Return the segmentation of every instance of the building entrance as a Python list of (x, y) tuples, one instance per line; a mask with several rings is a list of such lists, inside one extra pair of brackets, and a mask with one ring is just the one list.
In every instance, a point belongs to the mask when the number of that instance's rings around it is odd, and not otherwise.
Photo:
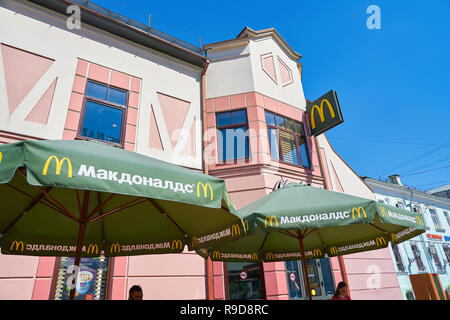
[(226, 263), (228, 274), (228, 299), (233, 300), (242, 300), (265, 299), (265, 296), (262, 275), (261, 265), (258, 263), (244, 263), (230, 262)]
[[(322, 300), (329, 299), (334, 295), (335, 285), (329, 258), (324, 258), (307, 261), (307, 268), (311, 291), (313, 300)], [(289, 299), (307, 299), (306, 288), (303, 273), (302, 261), (286, 261), (286, 276), (288, 284)]]

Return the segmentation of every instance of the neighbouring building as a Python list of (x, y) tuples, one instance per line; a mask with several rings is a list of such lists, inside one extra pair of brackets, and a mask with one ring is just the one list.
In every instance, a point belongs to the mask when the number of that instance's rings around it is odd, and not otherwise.
[[(236, 38), (206, 45), (199, 48), (86, 1), (50, 0), (5, 0), (0, 2), (0, 143), (10, 143), (27, 139), (92, 139), (225, 179), (230, 196), (236, 207), (240, 208), (271, 192), (280, 180), (307, 183), (313, 186), (373, 199), (373, 191), (345, 162), (334, 150), (324, 134), (312, 138), (305, 117), (306, 100), (302, 87), (302, 69), (301, 58), (274, 29), (258, 30), (244, 28)], [(96, 285), (86, 299), (126, 299), (128, 290), (134, 284), (142, 285), (145, 299), (306, 299), (300, 262), (257, 263), (253, 264), (208, 262), (193, 252), (185, 251), (181, 254), (155, 255), (111, 258), (85, 259), (82, 264), (98, 271)], [(339, 281), (345, 280), (349, 284), (352, 299), (403, 299), (390, 250), (386, 248), (370, 252), (310, 261), (308, 267), (315, 299), (329, 299)], [(0, 299), (66, 299), (64, 284), (71, 259), (65, 258), (0, 255)], [(67, 10), (70, 5), (77, 5), (80, 10), (81, 26), (69, 28)], [(247, 282), (239, 278), (241, 270), (247, 270)]]
[(372, 189), (378, 202), (385, 204), (402, 208), (423, 214), (424, 220), (426, 227), (426, 233), (394, 246), (389, 247), (396, 266), (396, 271), (400, 284), (404, 299), (414, 299), (414, 294), (409, 275), (424, 273), (437, 273), (444, 290), (450, 291), (450, 200), (446, 198), (419, 191), (402, 184), (399, 175), (394, 175), (389, 177), (389, 181), (381, 181), (366, 177), (363, 179)]
[(450, 199), (450, 184), (448, 184), (446, 185), (428, 190), (425, 192), (432, 195), (440, 197), (445, 197)]

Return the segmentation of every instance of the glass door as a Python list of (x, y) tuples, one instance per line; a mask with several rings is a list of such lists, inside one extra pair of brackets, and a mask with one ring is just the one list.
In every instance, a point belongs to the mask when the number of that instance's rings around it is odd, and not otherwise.
[(242, 300), (265, 299), (265, 296), (262, 283), (261, 271), (261, 267), (259, 263), (244, 263), (231, 262), (227, 263), (228, 283), (228, 295), (230, 300)]
[[(311, 289), (311, 293), (313, 300), (319, 300), (330, 299), (334, 293), (335, 285), (329, 258), (322, 258), (324, 259), (307, 260), (307, 270)], [(303, 268), (302, 261), (286, 261), (286, 276), (287, 278), (289, 295), (290, 299), (307, 299), (305, 279), (303, 275)]]

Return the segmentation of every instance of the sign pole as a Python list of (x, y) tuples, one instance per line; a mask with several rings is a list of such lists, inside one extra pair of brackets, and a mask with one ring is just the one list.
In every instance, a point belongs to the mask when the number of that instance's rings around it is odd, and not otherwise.
[(309, 278), (309, 277), (307, 269), (305, 253), (303, 241), (303, 236), (300, 231), (297, 232), (301, 250), (302, 255), (302, 259), (303, 271), (306, 285), (306, 289), (309, 301), (310, 300), (311, 302), (312, 298), (310, 285)]
[(70, 291), (69, 300), (75, 300), (76, 285), (78, 278), (79, 268), (81, 257), (81, 253), (83, 245), (86, 229), (86, 223), (85, 219), (87, 215), (89, 204), (90, 191), (85, 189), (84, 194), (83, 203), (83, 207), (80, 213), (79, 228), (78, 238), (77, 243), (77, 249), (75, 258), (74, 263), (74, 269), (72, 273), (72, 286)]

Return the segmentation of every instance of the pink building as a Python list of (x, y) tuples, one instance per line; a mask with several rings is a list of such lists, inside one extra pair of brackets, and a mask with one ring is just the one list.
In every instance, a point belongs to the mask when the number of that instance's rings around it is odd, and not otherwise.
[[(308, 183), (315, 186), (373, 199), (373, 192), (333, 149), (324, 135), (312, 139), (304, 120), (306, 101), (302, 88), (301, 55), (295, 52), (274, 29), (255, 31), (247, 27), (234, 39), (206, 45), (204, 55), (200, 49), (139, 24), (122, 19), (94, 6), (80, 7), (81, 27), (69, 25), (67, 11), (70, 1), (52, 0), (47, 1), (5, 0), (0, 5), (0, 143), (10, 143), (26, 139), (94, 139), (122, 148), (224, 178), (233, 203), (240, 208), (269, 193), (280, 179)], [(84, 261), (85, 265), (97, 270), (97, 281), (91, 293), (78, 296), (84, 299), (126, 299), (128, 290), (134, 283), (142, 286), (145, 299), (289, 299), (306, 298), (301, 269), (296, 262), (249, 264), (208, 262), (186, 249), (182, 254), (124, 257)], [(329, 299), (337, 283), (343, 279), (349, 283), (352, 299), (403, 299), (389, 249), (311, 261), (309, 267), (315, 299)], [(69, 262), (64, 258), (6, 256), (0, 254), (0, 299), (65, 299), (64, 283)], [(238, 148), (230, 147), (230, 141), (236, 143)]]

